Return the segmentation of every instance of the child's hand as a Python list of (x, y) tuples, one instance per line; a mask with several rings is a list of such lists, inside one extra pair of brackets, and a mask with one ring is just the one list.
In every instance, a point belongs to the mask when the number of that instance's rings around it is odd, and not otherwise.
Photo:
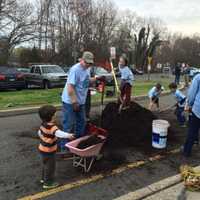
[(69, 135), (68, 139), (71, 140), (77, 139), (76, 138), (74, 134), (69, 134)]

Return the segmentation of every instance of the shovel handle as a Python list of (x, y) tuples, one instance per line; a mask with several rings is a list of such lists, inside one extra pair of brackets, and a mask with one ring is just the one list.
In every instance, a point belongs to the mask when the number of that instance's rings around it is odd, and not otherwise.
[(121, 103), (122, 105), (123, 103), (123, 99), (121, 97), (121, 93), (119, 89), (119, 87), (115, 73), (112, 61), (112, 59), (110, 59), (111, 70), (114, 78), (114, 81), (117, 92), (118, 97)]
[(114, 70), (113, 64), (111, 59), (110, 58), (111, 69), (113, 76), (116, 89), (118, 94), (120, 94), (120, 92), (117, 80)]

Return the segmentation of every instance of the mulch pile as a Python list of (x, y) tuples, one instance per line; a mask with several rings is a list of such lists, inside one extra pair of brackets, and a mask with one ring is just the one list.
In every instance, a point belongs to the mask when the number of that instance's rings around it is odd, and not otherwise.
[(119, 106), (117, 103), (109, 103), (105, 108), (102, 113), (102, 122), (101, 127), (107, 130), (108, 130), (108, 137), (106, 142), (106, 146), (112, 147), (133, 146), (138, 144), (139, 143), (149, 143), (151, 142), (152, 132), (152, 121), (157, 118), (152, 112), (146, 109), (138, 104), (134, 102), (131, 102), (131, 104), (129, 108), (125, 110), (122, 110), (120, 114), (118, 110)]

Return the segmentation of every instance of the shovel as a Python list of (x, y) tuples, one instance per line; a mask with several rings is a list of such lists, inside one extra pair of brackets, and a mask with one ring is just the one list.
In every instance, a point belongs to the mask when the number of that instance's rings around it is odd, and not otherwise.
[(119, 107), (119, 111), (118, 109), (119, 112), (120, 114), (123, 107), (123, 101), (121, 97), (121, 93), (119, 89), (119, 87), (115, 73), (112, 61), (112, 59), (110, 59), (111, 71), (113, 75), (115, 85), (118, 99), (119, 99), (121, 103)]

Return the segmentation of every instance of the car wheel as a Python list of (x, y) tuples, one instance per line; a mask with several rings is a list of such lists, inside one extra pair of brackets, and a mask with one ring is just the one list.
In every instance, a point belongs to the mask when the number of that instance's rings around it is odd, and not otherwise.
[(44, 82), (43, 80), (43, 89), (50, 89), (51, 87), (51, 85), (49, 81), (45, 80)]
[(25, 83), (25, 89), (28, 89), (29, 87), (29, 85), (27, 81)]

